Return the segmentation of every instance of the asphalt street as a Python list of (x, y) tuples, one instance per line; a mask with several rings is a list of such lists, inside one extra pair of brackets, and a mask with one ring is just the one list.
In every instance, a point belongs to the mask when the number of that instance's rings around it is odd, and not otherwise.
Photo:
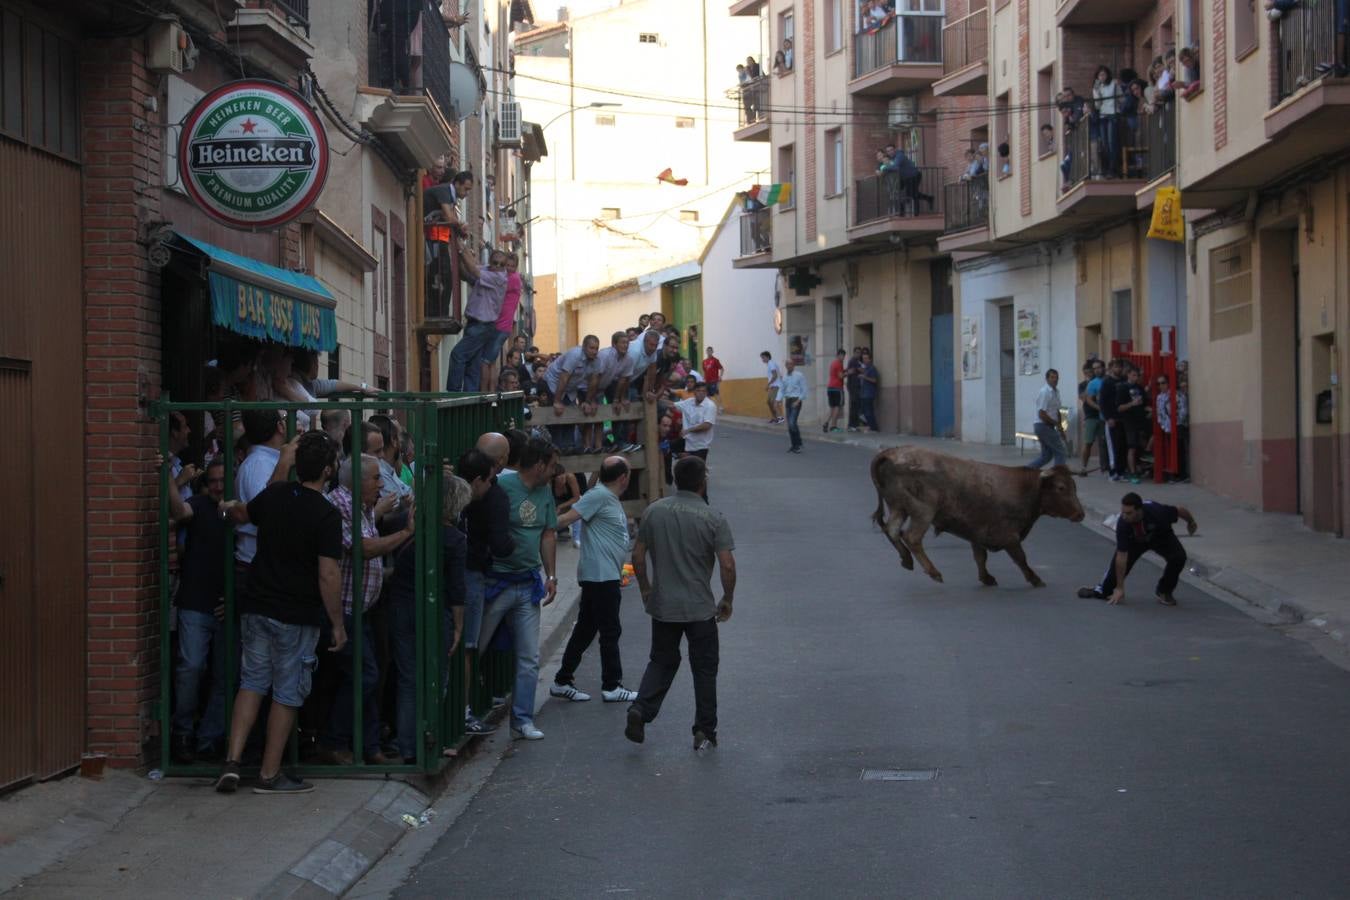
[[(547, 702), (537, 720), (547, 739), (515, 747), (400, 891), (403, 897), (843, 897), (1332, 897), (1350, 891), (1349, 676), (1307, 645), (1183, 584), (1174, 609), (1152, 601), (1158, 568), (1142, 562), (1129, 581), (1127, 605), (1113, 608), (1073, 593), (1099, 575), (1112, 549), (1105, 539), (1068, 521), (1041, 519), (1026, 544), (1029, 561), (1049, 586), (1030, 589), (1003, 553), (989, 558), (999, 588), (979, 587), (969, 546), (947, 535), (925, 543), (946, 584), (901, 569), (896, 553), (869, 518), (875, 504), (866, 449), (809, 443), (802, 455), (786, 454), (787, 437), (722, 429), (711, 452), (711, 495), (733, 524), (740, 579), (734, 616), (721, 630), (720, 747), (701, 755), (691, 751), (692, 684), (684, 667), (643, 746), (623, 739), (624, 706), (599, 702), (598, 647), (588, 653), (577, 683), (597, 696), (590, 703)], [(623, 650), (627, 684), (635, 689), (645, 664), (650, 629), (635, 586), (625, 591)], [(894, 770), (931, 780), (863, 780), (864, 770)]]

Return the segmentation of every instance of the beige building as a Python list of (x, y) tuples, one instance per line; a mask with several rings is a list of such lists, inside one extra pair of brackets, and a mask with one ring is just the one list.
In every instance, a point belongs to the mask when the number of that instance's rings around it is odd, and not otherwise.
[[(538, 332), (542, 350), (556, 350), (576, 342), (575, 319), (566, 315), (571, 300), (699, 257), (734, 192), (767, 178), (768, 162), (765, 145), (733, 143), (738, 109), (726, 90), (736, 83), (735, 65), (758, 51), (760, 40), (756, 21), (729, 16), (726, 7), (710, 0), (681, 4), (676, 16), (668, 3), (640, 0), (546, 24), (519, 36), (515, 46), (515, 84), (526, 116), (540, 124), (549, 153), (532, 171), (531, 184), (535, 252), (533, 262), (543, 310), (550, 291), (558, 309), (555, 344), (544, 341), (552, 329), (541, 311)], [(678, 310), (675, 323), (683, 329), (702, 321), (698, 307)], [(666, 169), (685, 186), (657, 180)], [(635, 324), (640, 310), (634, 304), (628, 324)]]
[[(987, 203), (971, 202), (965, 228), (949, 228), (938, 245), (957, 254), (962, 335), (978, 334), (961, 382), (963, 434), (967, 439), (1008, 442), (1025, 424), (1039, 373), (1024, 369), (1020, 327), (1027, 312), (1037, 312), (1041, 362), (1074, 373), (1088, 355), (1110, 356), (1114, 345), (1149, 351), (1154, 325), (1189, 366), (1193, 480), (1263, 510), (1299, 513), (1310, 527), (1345, 534), (1350, 496), (1350, 449), (1337, 348), (1346, 342), (1350, 249), (1345, 232), (1350, 172), (1350, 83), (1329, 73), (1338, 52), (1331, 4), (1302, 4), (1274, 20), (1257, 4), (1029, 0), (996, 6), (989, 21), (987, 57), (969, 65), (985, 82), (991, 135), (1010, 144), (1009, 166), (992, 172)], [(1055, 102), (1067, 87), (1087, 98), (1098, 66), (1149, 82), (1153, 60), (1190, 49), (1173, 70), (1183, 90), (1148, 114), (1123, 117), (1113, 146), (1088, 119), (1067, 130)], [(1187, 222), (1183, 243), (1146, 238), (1158, 188), (1178, 187)]]

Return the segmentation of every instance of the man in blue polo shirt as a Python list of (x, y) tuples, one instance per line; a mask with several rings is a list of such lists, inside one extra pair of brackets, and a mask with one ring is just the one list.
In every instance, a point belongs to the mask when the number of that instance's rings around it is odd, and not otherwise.
[(1136, 492), (1124, 494), (1116, 527), (1116, 550), (1101, 583), (1095, 587), (1079, 588), (1078, 597), (1104, 599), (1113, 605), (1123, 602), (1125, 579), (1137, 560), (1146, 552), (1151, 550), (1164, 558), (1166, 564), (1164, 572), (1156, 587), (1156, 600), (1166, 606), (1176, 606), (1173, 594), (1188, 557), (1171, 526), (1181, 519), (1187, 523), (1188, 535), (1194, 535), (1197, 529), (1197, 521), (1187, 508), (1142, 500)]

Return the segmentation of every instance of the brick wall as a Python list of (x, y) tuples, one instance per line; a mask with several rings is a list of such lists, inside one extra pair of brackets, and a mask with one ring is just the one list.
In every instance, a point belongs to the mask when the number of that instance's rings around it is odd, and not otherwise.
[[(1201, 52), (1200, 65), (1202, 74), (1208, 69), (1209, 86), (1213, 93), (1213, 125), (1215, 150), (1222, 150), (1228, 142), (1227, 89), (1227, 68), (1228, 64), (1227, 43), (1227, 17), (1225, 0), (1212, 0), (1213, 51), (1207, 56)], [(1180, 76), (1180, 64), (1178, 60), (1178, 75)]]
[(1100, 65), (1107, 65), (1114, 73), (1122, 66), (1132, 66), (1134, 59), (1134, 52), (1130, 45), (1126, 29), (1115, 27), (1084, 27), (1061, 29), (1060, 78), (1061, 87), (1072, 86), (1080, 96), (1090, 97), (1095, 69)]
[(87, 397), (85, 410), (88, 596), (88, 749), (107, 753), (116, 764), (134, 765), (138, 760), (157, 686), (158, 596), (156, 570), (157, 481), (150, 465), (159, 432), (138, 403), (143, 394), (157, 394), (160, 372), (159, 277), (137, 239), (145, 223), (160, 220), (159, 190), (162, 130), (148, 124), (143, 99), (155, 95), (154, 78), (145, 71), (142, 39), (86, 40), (81, 45), (82, 144), (85, 148), (84, 191), (85, 325)]

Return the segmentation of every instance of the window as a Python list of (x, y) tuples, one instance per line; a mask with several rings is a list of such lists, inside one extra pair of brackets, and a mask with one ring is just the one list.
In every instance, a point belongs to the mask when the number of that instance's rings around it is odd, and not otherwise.
[(793, 12), (789, 11), (780, 14), (778, 18), (778, 26), (779, 42), (778, 51), (783, 53), (785, 70), (790, 70), (794, 67), (795, 61), (794, 45), (795, 31)]
[(639, 33), (639, 42), (646, 44), (655, 44), (659, 43), (659, 35), (655, 33)]
[(1234, 17), (1234, 60), (1243, 58), (1258, 47), (1259, 39), (1258, 19), (1261, 18), (1261, 11), (1256, 0), (1236, 0), (1232, 5)]
[(775, 181), (788, 184), (792, 186), (788, 201), (782, 208), (792, 208), (795, 204), (796, 197), (795, 176), (795, 157), (794, 146), (790, 144), (778, 148), (777, 164), (774, 171)]
[(692, 117), (677, 117), (675, 120), (675, 127), (681, 129), (691, 129), (695, 127), (695, 119)]
[(612, 127), (616, 125), (616, 117), (612, 114), (597, 114), (595, 117), (595, 123), (597, 126)]
[(1128, 289), (1112, 291), (1112, 313), (1113, 339), (1121, 341), (1133, 341), (1133, 314), (1132, 291)]
[(837, 195), (843, 193), (845, 184), (844, 165), (844, 143), (841, 129), (835, 129), (825, 132), (825, 151), (827, 171), (827, 178), (826, 191), (827, 196)]
[(73, 44), (8, 10), (0, 10), (0, 132), (39, 148), (71, 158), (79, 156), (79, 125), (76, 50)]
[(1252, 331), (1252, 296), (1251, 241), (1243, 240), (1209, 251), (1210, 307), (1210, 339), (1217, 340), (1248, 333)]
[[(999, 178), (1007, 177), (1011, 174), (1010, 157), (1002, 155), (1002, 148), (1009, 143), (1010, 131), (1009, 94), (1006, 92), (995, 99), (994, 130), (991, 143), (995, 145), (991, 148), (990, 159), (990, 167), (994, 168)], [(1008, 149), (1010, 154), (1010, 145)]]
[(699, 223), (699, 214), (698, 210), (680, 210), (679, 215), (679, 221), (687, 223)]
[[(1203, 22), (1202, 12), (1203, 8), (1203, 0), (1188, 0), (1188, 12), (1186, 24), (1186, 37), (1185, 46), (1201, 47), (1202, 37), (1201, 30)], [(1164, 45), (1162, 49), (1165, 51), (1172, 48), (1168, 45)]]
[(832, 53), (842, 48), (842, 39), (843, 29), (842, 12), (844, 0), (825, 0), (824, 22), (825, 28), (825, 50), (827, 54)]
[(601, 208), (599, 218), (603, 220), (616, 220), (621, 217), (619, 208)]
[(1052, 64), (1037, 73), (1037, 95), (1035, 100), (1038, 110), (1038, 133), (1037, 138), (1038, 156), (1043, 157), (1054, 153), (1056, 145), (1055, 138), (1055, 128), (1056, 110), (1054, 104), (1054, 72)]

